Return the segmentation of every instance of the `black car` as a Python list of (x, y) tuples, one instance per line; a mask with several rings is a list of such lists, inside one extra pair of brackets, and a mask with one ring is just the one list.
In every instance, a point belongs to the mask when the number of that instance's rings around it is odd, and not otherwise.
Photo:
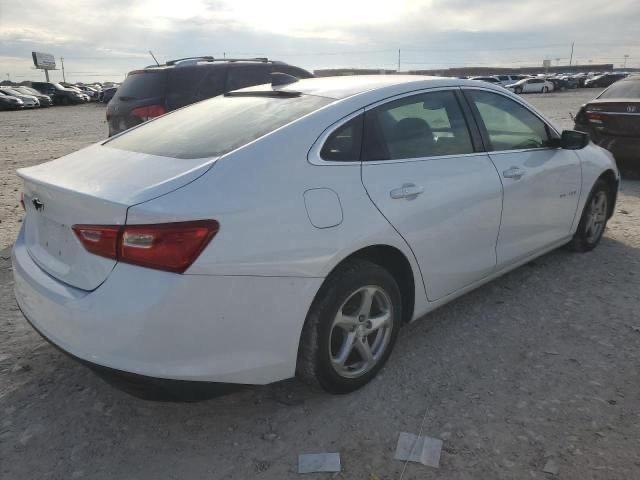
[(100, 91), (100, 92), (98, 96), (98, 101), (102, 102), (103, 103), (109, 103), (117, 91), (119, 87), (109, 87)]
[(82, 103), (85, 101), (83, 96), (79, 93), (72, 89), (66, 88), (57, 83), (47, 82), (32, 82), (30, 86), (41, 93), (50, 97), (56, 105), (68, 105)]
[(15, 110), (24, 108), (24, 103), (19, 98), (12, 96), (7, 92), (0, 90), (0, 110)]
[(301, 78), (309, 78), (314, 76), (304, 69), (264, 58), (250, 59), (215, 59), (211, 57), (197, 57), (169, 61), (165, 65), (153, 66), (130, 72), (124, 82), (108, 105), (106, 114), (109, 127), (109, 137), (152, 118), (184, 106), (234, 90), (271, 82), (270, 73), (279, 72)]
[(587, 88), (593, 88), (598, 87), (602, 88), (607, 87), (620, 80), (625, 78), (625, 74), (611, 73), (607, 73), (600, 75), (596, 76), (590, 79), (585, 80), (584, 85)]
[(582, 106), (575, 118), (575, 125), (574, 129), (589, 133), (594, 142), (612, 152), (623, 175), (636, 177), (640, 176), (640, 75), (628, 77), (615, 83), (601, 93), (597, 98)]

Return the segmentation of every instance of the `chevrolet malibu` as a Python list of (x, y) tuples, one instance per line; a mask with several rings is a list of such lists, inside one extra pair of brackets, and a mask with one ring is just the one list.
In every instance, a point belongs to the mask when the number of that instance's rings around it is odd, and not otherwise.
[(53, 344), (89, 365), (141, 379), (189, 384), (265, 384), (296, 375), (333, 393), (351, 392), (369, 382), (386, 363), (402, 325), (561, 245), (583, 253), (596, 247), (613, 212), (620, 178), (611, 154), (590, 142), (587, 133), (560, 131), (526, 102), (501, 87), (466, 80), (411, 76), (364, 76), (282, 81), (233, 92), (177, 110), (114, 137), (51, 162), (20, 170), (26, 216), (12, 253), (17, 301), (28, 321)]

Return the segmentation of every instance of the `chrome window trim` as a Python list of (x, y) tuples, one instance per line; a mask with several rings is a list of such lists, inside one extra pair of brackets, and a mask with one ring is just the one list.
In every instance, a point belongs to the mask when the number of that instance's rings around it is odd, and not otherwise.
[(408, 158), (400, 159), (378, 160), (366, 161), (360, 162), (364, 165), (373, 165), (403, 163), (417, 162), (434, 161), (450, 159), (455, 158), (459, 158), (481, 156), (488, 158), (488, 152), (484, 151), (476, 152), (464, 154), (441, 155), (437, 156), (423, 157)]

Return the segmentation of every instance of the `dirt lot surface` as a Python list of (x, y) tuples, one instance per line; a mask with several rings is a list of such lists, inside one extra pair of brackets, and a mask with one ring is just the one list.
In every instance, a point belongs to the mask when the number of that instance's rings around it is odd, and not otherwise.
[[(459, 299), (402, 330), (392, 358), (377, 379), (358, 392), (340, 397), (311, 391), (294, 379), (265, 387), (256, 387), (196, 404), (153, 403), (134, 398), (114, 389), (43, 341), (24, 321), (13, 299), (9, 254), (6, 248), (0, 256), (0, 478), (5, 479), (295, 479), (298, 453), (341, 452), (342, 472), (336, 475), (318, 474), (312, 478), (399, 479), (404, 465), (392, 459), (400, 431), (417, 433), (426, 411), (424, 434), (445, 440), (439, 470), (409, 463), (404, 479), (640, 479), (640, 182), (624, 182), (615, 215), (599, 248), (586, 255), (557, 250)], [(101, 138), (105, 133), (104, 110), (94, 104), (43, 111), (0, 113), (1, 246), (8, 246), (16, 235), (20, 213), (13, 169), (64, 154)], [(569, 115), (595, 94), (594, 90), (526, 96), (562, 127), (571, 127)]]

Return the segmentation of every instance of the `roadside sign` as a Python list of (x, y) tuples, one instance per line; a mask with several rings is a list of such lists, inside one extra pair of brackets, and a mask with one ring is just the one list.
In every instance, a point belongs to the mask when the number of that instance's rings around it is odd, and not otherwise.
[(33, 60), (35, 67), (39, 69), (50, 70), (56, 69), (55, 57), (51, 54), (33, 51), (32, 54)]

